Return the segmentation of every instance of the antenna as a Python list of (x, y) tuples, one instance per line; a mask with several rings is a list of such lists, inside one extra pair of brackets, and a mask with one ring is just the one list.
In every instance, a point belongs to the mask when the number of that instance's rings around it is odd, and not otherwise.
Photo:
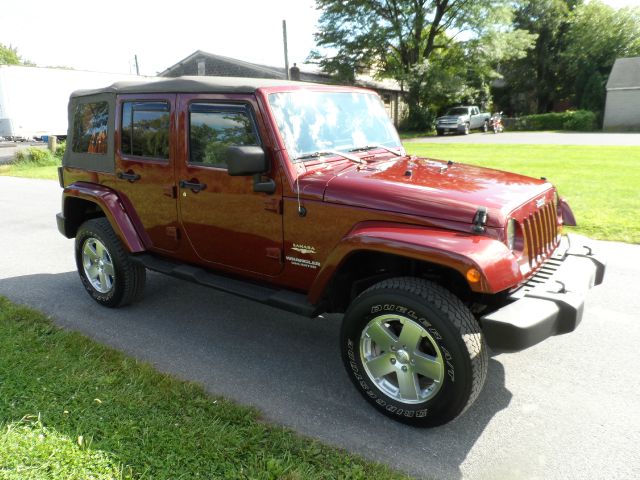
[(140, 76), (137, 54), (134, 55), (136, 70), (136, 75)]
[(282, 19), (283, 37), (284, 55), (285, 63), (286, 79), (290, 81), (289, 64), (288, 57), (287, 34), (286, 24), (286, 20)]

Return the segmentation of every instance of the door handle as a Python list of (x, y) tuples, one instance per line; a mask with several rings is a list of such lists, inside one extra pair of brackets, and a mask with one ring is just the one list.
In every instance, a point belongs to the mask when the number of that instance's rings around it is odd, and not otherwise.
[(132, 170), (127, 172), (118, 172), (116, 176), (120, 179), (126, 180), (132, 183), (140, 179), (141, 178), (139, 174), (135, 174)]
[(195, 192), (199, 192), (206, 189), (207, 185), (203, 183), (192, 182), (184, 180), (181, 180), (179, 183), (180, 188), (193, 190), (191, 191)]

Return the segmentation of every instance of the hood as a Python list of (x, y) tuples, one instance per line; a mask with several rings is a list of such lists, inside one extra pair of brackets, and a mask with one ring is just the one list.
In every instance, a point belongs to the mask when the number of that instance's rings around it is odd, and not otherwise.
[(486, 207), (489, 213), (487, 226), (502, 228), (509, 214), (522, 205), (552, 188), (548, 182), (516, 174), (486, 168), (422, 158), (406, 157), (401, 159), (378, 162), (363, 166), (353, 166), (327, 179), (324, 200), (328, 202), (375, 209), (385, 211), (454, 221), (471, 224), (478, 207)]

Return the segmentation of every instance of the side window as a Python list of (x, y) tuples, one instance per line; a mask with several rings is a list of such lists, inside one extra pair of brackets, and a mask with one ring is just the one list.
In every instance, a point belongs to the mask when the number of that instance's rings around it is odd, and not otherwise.
[(73, 136), (72, 151), (78, 153), (107, 154), (107, 139), (109, 108), (107, 102), (96, 102), (94, 103), (82, 103), (77, 105), (74, 112), (73, 125)]
[(123, 102), (122, 109), (121, 136), (121, 154), (153, 158), (169, 159), (169, 127), (170, 123), (169, 114), (170, 109), (168, 102)]
[(189, 139), (190, 163), (221, 168), (227, 168), (227, 162), (225, 152), (228, 146), (260, 145), (254, 124), (246, 106), (199, 104), (192, 104), (190, 108), (190, 128)]

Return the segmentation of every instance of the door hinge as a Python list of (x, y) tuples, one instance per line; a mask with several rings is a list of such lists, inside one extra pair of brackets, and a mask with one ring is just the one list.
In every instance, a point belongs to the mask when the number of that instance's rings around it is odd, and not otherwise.
[(282, 214), (282, 199), (280, 198), (267, 198), (264, 202), (265, 207), (264, 208), (268, 211), (272, 211), (279, 214)]
[(174, 185), (170, 186), (165, 186), (163, 189), (163, 194), (168, 197), (173, 199), (177, 198), (177, 187)]
[(165, 232), (167, 236), (172, 238), (176, 240), (179, 240), (180, 235), (177, 227), (166, 227)]
[(266, 249), (266, 256), (269, 258), (275, 259), (282, 263), (283, 257), (283, 252), (281, 248), (271, 247), (267, 248)]

